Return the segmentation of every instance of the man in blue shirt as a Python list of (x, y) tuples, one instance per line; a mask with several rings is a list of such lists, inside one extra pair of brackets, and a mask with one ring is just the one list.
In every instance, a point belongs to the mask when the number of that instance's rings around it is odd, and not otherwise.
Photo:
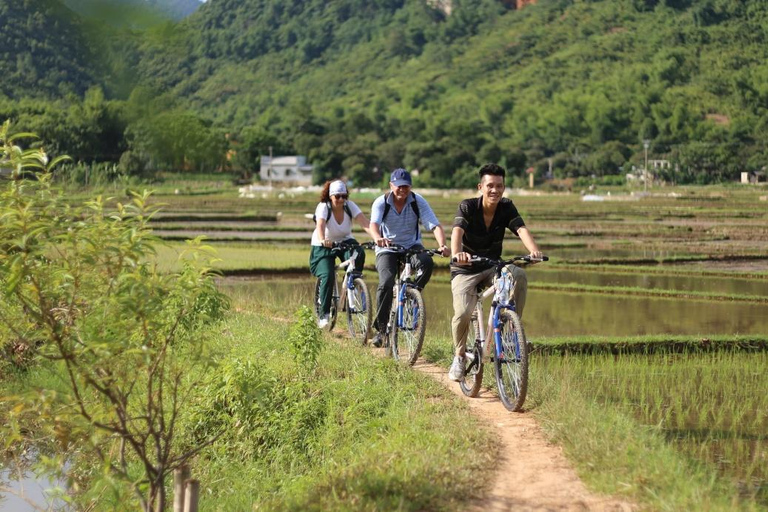
[[(392, 243), (408, 248), (423, 248), (419, 223), (426, 229), (432, 232), (444, 257), (451, 253), (445, 242), (445, 234), (443, 229), (429, 204), (422, 196), (411, 191), (412, 182), (410, 173), (404, 169), (397, 169), (391, 173), (390, 192), (377, 198), (372, 205), (370, 232), (376, 244), (376, 266), (379, 276), (379, 284), (377, 290), (377, 312), (373, 327), (378, 331), (373, 340), (374, 346), (382, 346), (382, 334), (386, 329), (392, 301), (393, 286), (397, 272), (397, 254), (386, 248)], [(415, 283), (421, 290), (425, 287), (431, 276), (433, 265), (432, 257), (427, 254), (421, 254), (414, 257), (412, 263), (417, 277)]]

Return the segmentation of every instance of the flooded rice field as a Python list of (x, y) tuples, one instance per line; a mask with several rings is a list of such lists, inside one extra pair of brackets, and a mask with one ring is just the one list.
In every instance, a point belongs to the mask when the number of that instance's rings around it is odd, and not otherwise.
[[(765, 304), (740, 302), (672, 299), (531, 289), (529, 293), (524, 318), (527, 332), (533, 338), (544, 336), (632, 336), (656, 334), (713, 336), (718, 335), (731, 335), (768, 334), (768, 317)], [(285, 304), (286, 316), (302, 304), (310, 305), (314, 282), (309, 274), (304, 278), (278, 276), (255, 280), (240, 279), (223, 281), (224, 290), (241, 297), (258, 297), (273, 304)], [(427, 307), (428, 329), (433, 335), (449, 336), (451, 319), (453, 312), (450, 285), (443, 280), (435, 280), (427, 286), (424, 294)], [(528, 282), (551, 282), (558, 276), (549, 276), (550, 272), (531, 272)], [(373, 295), (377, 282), (375, 273), (366, 272), (365, 279)]]

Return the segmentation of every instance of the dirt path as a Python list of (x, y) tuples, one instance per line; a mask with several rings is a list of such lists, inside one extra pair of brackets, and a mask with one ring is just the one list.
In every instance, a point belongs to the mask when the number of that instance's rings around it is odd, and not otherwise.
[(600, 511), (632, 511), (638, 509), (634, 505), (613, 498), (596, 495), (588, 491), (564, 456), (561, 449), (547, 442), (537, 423), (529, 413), (509, 413), (491, 391), (483, 389), (479, 397), (471, 399), (464, 396), (457, 384), (449, 380), (445, 369), (419, 360), (413, 368), (418, 371), (425, 373), (442, 383), (453, 392), (466, 400), (471, 410), (487, 425), (491, 427), (499, 440), (499, 467), (493, 478), (493, 484), (485, 499), (475, 504), (470, 510), (485, 511), (569, 511), (593, 510)]

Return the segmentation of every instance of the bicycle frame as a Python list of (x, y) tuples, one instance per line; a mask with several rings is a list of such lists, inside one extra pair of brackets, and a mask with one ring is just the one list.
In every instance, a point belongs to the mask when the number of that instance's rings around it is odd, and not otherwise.
[(338, 284), (338, 279), (334, 279), (334, 298), (337, 298), (343, 305), (346, 298), (347, 290), (354, 288), (354, 278), (362, 275), (361, 273), (356, 271), (354, 265), (358, 255), (358, 250), (355, 249), (349, 259), (342, 262), (336, 266), (336, 270), (345, 270), (341, 295), (339, 295)]
[[(494, 332), (494, 356), (498, 358), (502, 357), (501, 350), (502, 346), (500, 330), (500, 317), (503, 310), (508, 310), (515, 311), (516, 307), (514, 301), (509, 301), (508, 297), (513, 296), (516, 283), (511, 273), (505, 272), (500, 276), (494, 278), (493, 284), (480, 295), (475, 308), (477, 312), (478, 320), (482, 319), (484, 314), (482, 301), (493, 295), (494, 297), (488, 316), (488, 320), (486, 325), (478, 321), (479, 332), (478, 334), (482, 349), (482, 356), (485, 356), (487, 349), (487, 332)], [(500, 289), (498, 283), (502, 279), (507, 280)], [(503, 297), (505, 289), (511, 290), (507, 297)], [(515, 357), (519, 357), (518, 353)]]

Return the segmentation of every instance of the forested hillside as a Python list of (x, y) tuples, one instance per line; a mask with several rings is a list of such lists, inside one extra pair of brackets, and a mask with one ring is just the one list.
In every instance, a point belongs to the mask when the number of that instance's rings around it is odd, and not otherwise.
[[(734, 179), (740, 170), (759, 170), (768, 163), (768, 3), (756, 0), (628, 0), (602, 1), (542, 0), (519, 11), (498, 0), (454, 0), (450, 16), (423, 0), (210, 0), (178, 25), (157, 27), (125, 38), (119, 47), (130, 85), (104, 85), (108, 98), (135, 119), (148, 98), (157, 98), (152, 115), (166, 115), (169, 126), (197, 126), (224, 151), (228, 145), (238, 152), (230, 165), (248, 170), (270, 144), (275, 151), (306, 154), (321, 169), (318, 178), (343, 174), (361, 183), (378, 183), (389, 168), (401, 165), (421, 169), (420, 183), (438, 186), (471, 183), (471, 170), (485, 160), (499, 161), (521, 175), (529, 165), (545, 170), (551, 160), (556, 176), (617, 175), (642, 162), (644, 138), (650, 141), (649, 157), (676, 163), (661, 177), (680, 182), (705, 182)], [(145, 155), (149, 166), (166, 167), (195, 161), (186, 154), (165, 159), (151, 153), (163, 145), (152, 141), (156, 123), (145, 123), (143, 130), (128, 129), (123, 145)], [(133, 103), (125, 102), (132, 90)]]
[(95, 81), (92, 66), (92, 55), (89, 49), (81, 20), (56, 0), (0, 0), (0, 94), (8, 97), (33, 96), (61, 97), (71, 93), (81, 95)]
[(200, 5), (200, 0), (62, 0), (65, 5), (82, 16), (88, 18), (94, 18), (112, 25), (137, 28), (149, 26), (168, 19), (179, 20), (193, 13)]

